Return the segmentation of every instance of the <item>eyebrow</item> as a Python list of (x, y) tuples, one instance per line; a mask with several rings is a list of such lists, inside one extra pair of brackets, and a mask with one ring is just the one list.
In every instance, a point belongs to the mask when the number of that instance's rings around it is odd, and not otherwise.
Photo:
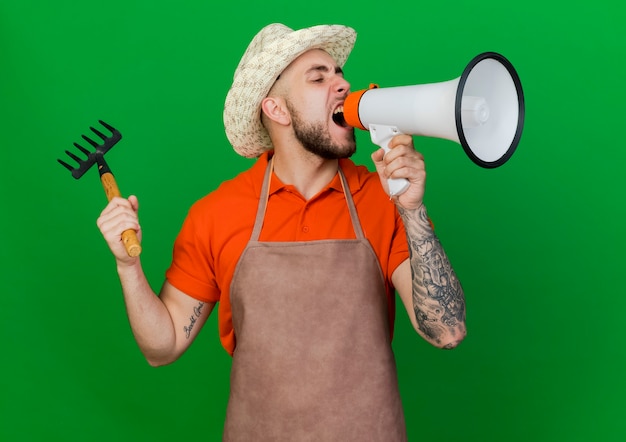
[[(326, 65), (314, 65), (305, 72), (307, 75), (314, 72), (321, 72), (326, 73), (330, 72), (331, 69)], [(343, 74), (343, 71), (341, 67), (335, 65), (334, 69), (334, 73), (339, 74)]]

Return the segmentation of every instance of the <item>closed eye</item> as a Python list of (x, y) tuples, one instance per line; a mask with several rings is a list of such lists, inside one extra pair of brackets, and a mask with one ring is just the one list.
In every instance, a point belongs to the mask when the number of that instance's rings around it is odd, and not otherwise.
[(316, 65), (311, 67), (311, 68), (307, 70), (306, 74), (310, 74), (312, 73), (318, 75), (312, 75), (310, 81), (317, 83), (323, 83), (328, 76), (333, 74), (339, 75), (343, 77), (343, 72), (341, 68), (337, 66), (332, 69), (325, 65)]

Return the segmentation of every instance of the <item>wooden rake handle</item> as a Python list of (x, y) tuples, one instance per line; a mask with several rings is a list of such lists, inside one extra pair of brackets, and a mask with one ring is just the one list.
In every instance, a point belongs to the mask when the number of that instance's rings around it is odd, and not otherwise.
[[(121, 237), (124, 245), (129, 256), (134, 257), (139, 256), (142, 250), (141, 245), (137, 237), (135, 230), (129, 229), (122, 233)], [(121, 196), (121, 193), (117, 185), (115, 178), (111, 172), (104, 172), (100, 176), (108, 201), (117, 196)]]

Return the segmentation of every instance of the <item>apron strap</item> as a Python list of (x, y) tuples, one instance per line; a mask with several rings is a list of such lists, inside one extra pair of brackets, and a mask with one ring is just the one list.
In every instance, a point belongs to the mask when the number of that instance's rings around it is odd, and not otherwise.
[[(262, 228), (264, 219), (269, 197), (269, 190), (273, 168), (273, 156), (266, 169), (259, 200), (255, 222), (250, 240), (253, 241), (258, 241)], [(347, 202), (349, 212), (356, 238), (360, 240), (364, 239), (364, 234), (358, 216), (354, 202), (345, 175), (339, 166), (338, 171), (344, 195)]]
[(269, 196), (269, 189), (271, 180), (271, 176), (273, 169), (273, 155), (266, 169), (265, 174), (260, 194), (259, 203), (258, 207), (254, 226), (250, 241), (258, 241), (262, 227)]
[(340, 177), (344, 195), (346, 199), (348, 206), (349, 212), (357, 239), (361, 240), (364, 239), (364, 235), (358, 216), (354, 202), (348, 185), (347, 180), (340, 166), (338, 170)]

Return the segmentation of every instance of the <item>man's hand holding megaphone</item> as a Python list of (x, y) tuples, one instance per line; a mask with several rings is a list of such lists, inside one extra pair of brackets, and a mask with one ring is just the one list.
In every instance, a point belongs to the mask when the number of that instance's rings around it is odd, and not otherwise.
[[(399, 134), (390, 139), (388, 146), (388, 150), (381, 148), (376, 150), (371, 156), (382, 183), (384, 189), (399, 205), (408, 210), (412, 210), (417, 209), (422, 206), (425, 188), (426, 173), (425, 168), (425, 164), (423, 155), (415, 150), (412, 135), (404, 134)], [(389, 190), (389, 178), (394, 179), (406, 179), (410, 185), (399, 195), (394, 195)]]

